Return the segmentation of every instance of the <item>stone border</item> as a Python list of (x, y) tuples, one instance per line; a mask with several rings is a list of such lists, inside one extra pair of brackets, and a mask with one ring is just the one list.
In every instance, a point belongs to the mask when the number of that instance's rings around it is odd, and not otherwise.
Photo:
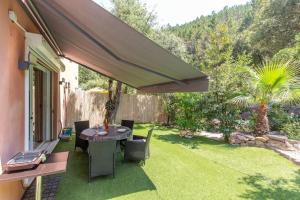
[(271, 149), (278, 153), (282, 156), (293, 162), (298, 165), (300, 165), (300, 141), (294, 140), (290, 140), (285, 136), (284, 135), (272, 134), (264, 135), (260, 137), (255, 137), (249, 134), (247, 134), (239, 132), (236, 132), (232, 133), (229, 139), (229, 143), (233, 145), (246, 146), (252, 146), (266, 148)]

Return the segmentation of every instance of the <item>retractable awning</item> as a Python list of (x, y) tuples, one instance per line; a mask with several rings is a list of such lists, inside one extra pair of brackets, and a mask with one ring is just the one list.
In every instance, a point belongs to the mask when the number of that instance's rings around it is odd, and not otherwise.
[(39, 25), (48, 40), (51, 40), (51, 45), (63, 56), (90, 68), (104, 75), (120, 81), (133, 87), (143, 92), (187, 92), (206, 91), (208, 87), (208, 80), (207, 76), (167, 51), (111, 14), (93, 1), (89, 0), (74, 0), (70, 1), (62, 0), (23, 0), (30, 13)]

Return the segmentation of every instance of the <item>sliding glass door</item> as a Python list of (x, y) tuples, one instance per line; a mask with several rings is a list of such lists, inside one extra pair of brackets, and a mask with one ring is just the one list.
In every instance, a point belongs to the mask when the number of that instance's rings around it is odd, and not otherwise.
[(50, 93), (51, 87), (51, 72), (39, 65), (35, 65), (30, 67), (29, 72), (29, 77), (30, 75), (29, 82), (29, 112), (30, 116), (29, 121), (30, 119), (29, 126), (29, 150), (33, 150), (38, 148), (42, 144), (47, 141), (51, 139), (51, 91)]

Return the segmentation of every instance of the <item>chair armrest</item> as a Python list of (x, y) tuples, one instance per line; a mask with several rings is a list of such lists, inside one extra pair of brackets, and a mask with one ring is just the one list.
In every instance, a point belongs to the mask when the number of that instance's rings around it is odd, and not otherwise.
[(138, 135), (133, 135), (133, 140), (142, 139), (146, 139), (146, 137)]

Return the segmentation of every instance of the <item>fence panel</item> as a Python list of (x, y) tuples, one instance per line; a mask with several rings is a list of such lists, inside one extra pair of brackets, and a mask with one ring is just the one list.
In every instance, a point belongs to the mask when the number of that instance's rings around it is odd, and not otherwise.
[[(164, 110), (162, 98), (157, 96), (143, 95), (136, 95), (122, 94), (121, 96), (119, 108), (116, 118), (116, 123), (120, 123), (122, 119), (134, 120), (136, 122), (142, 123), (157, 122), (162, 123), (166, 121), (166, 115)], [(104, 118), (105, 112), (105, 103), (107, 100), (107, 94), (105, 94), (94, 92), (89, 92), (80, 90), (76, 90), (75, 92), (70, 94), (67, 101), (66, 111), (66, 126), (73, 126), (74, 121), (86, 120), (90, 120), (90, 125), (93, 126), (98, 124), (102, 124)]]

